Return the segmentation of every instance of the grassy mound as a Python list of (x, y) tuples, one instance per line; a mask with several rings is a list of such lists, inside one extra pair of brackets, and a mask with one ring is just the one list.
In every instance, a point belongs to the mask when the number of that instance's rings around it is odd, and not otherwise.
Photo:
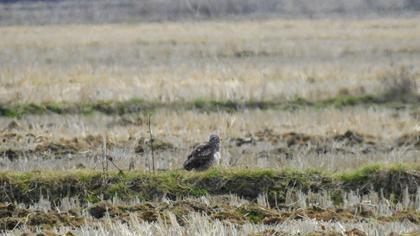
[(342, 192), (353, 190), (364, 194), (370, 191), (382, 191), (386, 197), (392, 197), (397, 200), (401, 199), (403, 191), (407, 188), (410, 194), (415, 194), (420, 180), (420, 166), (382, 166), (376, 165), (366, 167), (356, 171), (342, 174), (334, 174), (311, 170), (305, 171), (285, 170), (249, 169), (214, 169), (200, 173), (181, 171), (175, 171), (156, 173), (133, 172), (121, 173), (108, 173), (80, 171), (74, 172), (40, 172), (18, 173), (6, 172), (0, 174), (0, 183), (1, 189), (0, 202), (13, 202), (31, 204), (38, 202), (41, 196), (48, 197), (51, 202), (58, 203), (63, 197), (76, 197), (83, 202), (98, 202), (102, 199), (109, 199), (115, 196), (124, 199), (138, 198), (142, 200), (153, 200), (164, 196), (170, 199), (175, 199), (190, 196), (196, 196), (230, 194), (234, 194), (247, 199), (254, 200), (261, 194), (266, 194), (270, 202), (280, 204), (284, 203), (287, 191), (291, 189), (297, 189), (304, 192), (312, 192), (329, 191), (337, 204), (341, 201)]

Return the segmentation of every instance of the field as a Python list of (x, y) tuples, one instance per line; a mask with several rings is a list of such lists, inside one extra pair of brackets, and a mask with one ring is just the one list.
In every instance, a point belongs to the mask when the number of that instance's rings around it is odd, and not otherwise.
[[(17, 13), (0, 26), (0, 234), (11, 235), (126, 235), (418, 235), (420, 231), (420, 28), (420, 16), (379, 16), (360, 18), (299, 18), (287, 19), (276, 17), (202, 19), (196, 22), (186, 20), (136, 23), (117, 17), (109, 24), (97, 19), (91, 24), (67, 24), (54, 17), (51, 24), (21, 24)], [(221, 165), (204, 172), (187, 172), (181, 167), (194, 146), (207, 140), (212, 132), (221, 136)], [(0, 10), (8, 9), (6, 3)]]

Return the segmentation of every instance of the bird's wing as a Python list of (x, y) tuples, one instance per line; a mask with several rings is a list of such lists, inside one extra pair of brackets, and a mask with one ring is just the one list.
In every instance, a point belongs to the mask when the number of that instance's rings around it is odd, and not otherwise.
[(194, 157), (195, 158), (206, 157), (212, 154), (212, 149), (209, 143), (205, 143), (196, 147), (188, 156), (188, 160), (189, 160)]

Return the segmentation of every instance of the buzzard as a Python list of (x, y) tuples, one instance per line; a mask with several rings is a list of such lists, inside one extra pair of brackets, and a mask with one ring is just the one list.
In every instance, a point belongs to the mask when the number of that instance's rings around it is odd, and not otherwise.
[(184, 163), (183, 167), (187, 170), (191, 170), (194, 169), (200, 171), (205, 170), (209, 168), (216, 163), (219, 164), (220, 158), (220, 140), (219, 136), (213, 134), (209, 136), (209, 141), (198, 146), (188, 155), (187, 159)]

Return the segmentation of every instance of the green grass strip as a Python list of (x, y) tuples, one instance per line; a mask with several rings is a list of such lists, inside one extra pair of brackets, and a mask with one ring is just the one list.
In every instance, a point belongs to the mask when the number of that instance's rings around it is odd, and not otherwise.
[(415, 194), (420, 180), (420, 165), (415, 165), (394, 165), (390, 166), (374, 165), (367, 166), (355, 171), (337, 174), (313, 170), (300, 171), (291, 169), (276, 170), (272, 169), (223, 169), (217, 168), (202, 172), (189, 172), (181, 170), (153, 173), (142, 172), (106, 173), (91, 171), (47, 172), (6, 172), (0, 173), (0, 183), (1, 189), (0, 202), (14, 202), (30, 204), (38, 202), (41, 196), (46, 197), (52, 202), (57, 203), (65, 197), (75, 197), (84, 202), (95, 202), (104, 199), (109, 199), (115, 196), (126, 200), (135, 198), (146, 200), (158, 199), (164, 196), (175, 200), (180, 197), (228, 194), (235, 194), (241, 197), (254, 200), (262, 193), (266, 193), (270, 202), (284, 203), (287, 191), (291, 189), (298, 189), (304, 192), (317, 192), (326, 191), (331, 193), (331, 197), (338, 205), (342, 200), (342, 194), (351, 190), (357, 191), (362, 194), (371, 191), (382, 191), (385, 196), (400, 199), (406, 186), (411, 194)]
[(388, 105), (394, 107), (409, 106), (411, 105), (416, 106), (420, 101), (420, 97), (408, 100), (384, 100), (381, 96), (377, 97), (370, 95), (365, 95), (361, 96), (342, 96), (319, 101), (309, 101), (302, 98), (298, 98), (290, 100), (281, 99), (269, 101), (256, 101), (252, 100), (246, 101), (233, 101), (229, 100), (223, 101), (218, 101), (198, 99), (194, 101), (186, 102), (174, 102), (166, 103), (162, 102), (146, 101), (138, 99), (133, 99), (125, 101), (99, 101), (80, 103), (71, 103), (67, 102), (57, 103), (51, 102), (39, 104), (30, 103), (26, 104), (0, 105), (0, 116), (11, 117), (21, 117), (25, 115), (62, 114), (88, 114), (96, 112), (112, 115), (118, 115), (142, 112), (152, 112), (159, 109), (180, 110), (195, 110), (207, 112), (212, 112), (223, 111), (232, 112), (249, 109), (268, 109), (291, 110), (307, 107), (321, 108), (334, 107), (339, 108), (360, 105)]

